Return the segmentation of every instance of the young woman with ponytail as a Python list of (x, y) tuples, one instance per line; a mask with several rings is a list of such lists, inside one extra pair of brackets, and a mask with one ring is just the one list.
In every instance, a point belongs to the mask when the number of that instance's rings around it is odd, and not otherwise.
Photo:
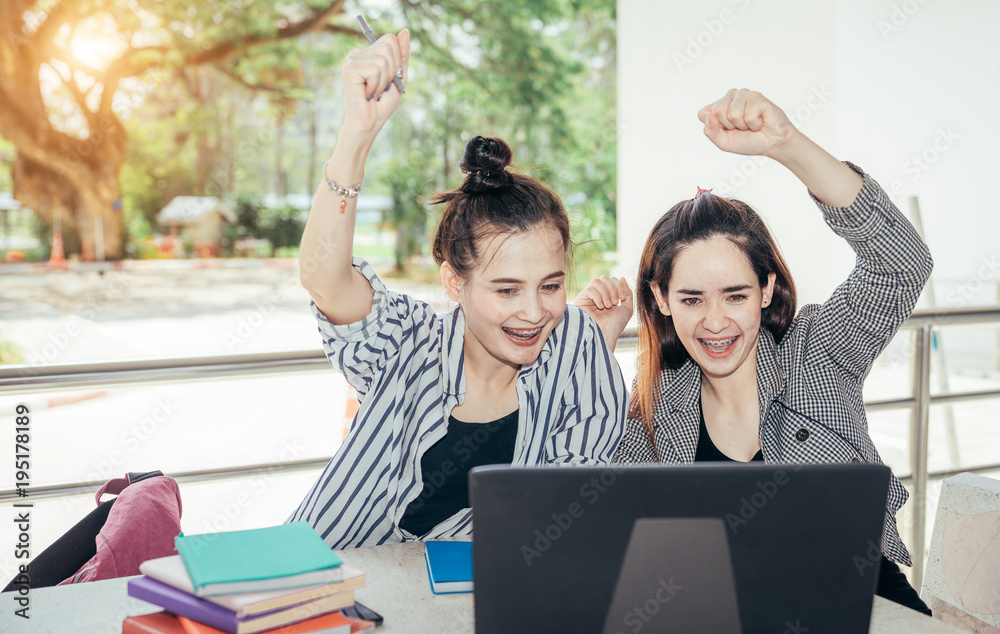
[[(758, 92), (732, 90), (699, 112), (706, 136), (724, 152), (771, 157), (792, 171), (803, 183), (831, 229), (846, 240), (857, 254), (855, 269), (826, 302), (797, 308), (794, 282), (776, 244), (760, 217), (748, 204), (700, 190), (694, 198), (677, 203), (656, 222), (644, 247), (636, 286), (639, 339), (637, 370), (626, 431), (615, 457), (615, 462), (684, 464), (702, 461), (792, 463), (882, 463), (869, 432), (862, 396), (863, 382), (876, 358), (912, 310), (932, 268), (931, 255), (917, 233), (875, 181), (858, 167), (840, 162), (796, 129), (780, 109)], [(882, 555), (878, 594), (912, 608), (930, 613), (896, 564), (910, 565), (910, 557), (897, 529), (896, 514), (908, 497), (902, 483), (891, 477), (881, 545)], [(595, 279), (580, 297), (604, 325), (616, 320), (600, 316), (628, 291), (612, 278)], [(605, 329), (611, 342), (622, 332), (620, 325)]]

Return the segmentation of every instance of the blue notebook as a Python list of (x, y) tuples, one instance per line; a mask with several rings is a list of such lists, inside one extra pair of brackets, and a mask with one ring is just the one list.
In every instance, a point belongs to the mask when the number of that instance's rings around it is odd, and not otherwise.
[(473, 592), (473, 574), (472, 541), (427, 541), (425, 555), (429, 579), (432, 592), (436, 594)]
[(175, 544), (198, 596), (209, 596), (245, 592), (258, 592), (338, 582), (342, 580), (341, 560), (305, 521), (264, 528), (197, 535), (177, 536)]

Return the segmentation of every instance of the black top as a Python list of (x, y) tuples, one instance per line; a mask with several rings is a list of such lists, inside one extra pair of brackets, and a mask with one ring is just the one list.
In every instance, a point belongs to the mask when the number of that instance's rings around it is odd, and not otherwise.
[[(900, 604), (928, 615), (932, 612), (919, 597), (897, 565), (883, 555), (881, 559), (881, 563), (876, 594)], [(700, 418), (700, 426), (695, 461), (700, 462), (704, 461), (741, 462), (733, 459), (721, 452), (709, 436), (702, 411)], [(758, 461), (763, 461), (762, 451), (758, 451), (749, 462)]]
[[(703, 412), (700, 413), (700, 422), (698, 442), (696, 451), (695, 462), (709, 461), (738, 462), (743, 462), (734, 459), (728, 456), (719, 450), (712, 440), (707, 430)], [(763, 461), (762, 451), (758, 450), (752, 458), (750, 462), (757, 461)]]
[(494, 464), (511, 464), (513, 459), (517, 432), (518, 410), (490, 423), (465, 423), (450, 416), (446, 436), (429, 448), (421, 459), (423, 487), (420, 495), (408, 505), (399, 523), (400, 527), (417, 536), (423, 536), (436, 525), (469, 506), (468, 472), (475, 466)]

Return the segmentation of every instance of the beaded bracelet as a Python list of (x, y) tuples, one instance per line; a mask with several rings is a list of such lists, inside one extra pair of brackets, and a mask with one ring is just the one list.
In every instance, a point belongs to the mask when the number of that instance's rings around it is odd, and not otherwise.
[(345, 211), (347, 198), (353, 198), (357, 197), (362, 187), (362, 183), (344, 188), (338, 185), (333, 180), (328, 178), (326, 173), (326, 169), (330, 161), (329, 159), (323, 166), (323, 177), (327, 184), (329, 190), (334, 192), (343, 197), (340, 203), (339, 210), (343, 214)]

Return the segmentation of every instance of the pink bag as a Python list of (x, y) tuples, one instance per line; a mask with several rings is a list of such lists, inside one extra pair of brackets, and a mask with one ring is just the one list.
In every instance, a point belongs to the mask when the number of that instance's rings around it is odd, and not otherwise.
[(140, 574), (139, 565), (145, 560), (177, 554), (174, 544), (175, 537), (180, 533), (181, 503), (179, 488), (175, 480), (158, 472), (141, 474), (133, 473), (107, 482), (95, 495), (98, 506), (104, 493), (118, 494), (104, 524), (96, 538), (97, 553), (73, 575), (58, 584), (79, 583)]

